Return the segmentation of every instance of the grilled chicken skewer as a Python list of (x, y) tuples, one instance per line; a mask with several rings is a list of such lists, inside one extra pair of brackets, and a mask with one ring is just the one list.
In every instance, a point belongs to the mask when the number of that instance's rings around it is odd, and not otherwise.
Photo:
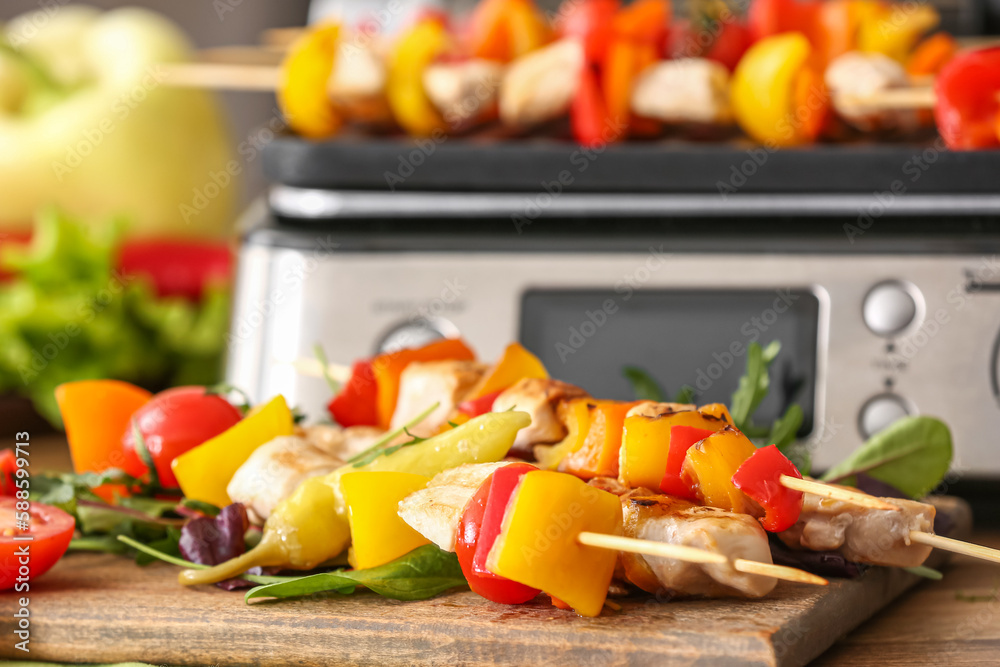
[[(690, 595), (733, 595), (759, 598), (774, 589), (775, 578), (758, 574), (744, 574), (737, 571), (743, 562), (755, 561), (745, 569), (772, 567), (774, 575), (812, 583), (827, 583), (820, 578), (772, 565), (766, 535), (751, 517), (693, 505), (650, 493), (635, 503), (622, 498), (627, 526), (624, 540), (598, 534), (581, 533), (582, 543), (605, 548), (612, 545), (629, 549), (621, 555), (624, 573), (634, 572), (638, 580), (632, 582), (643, 589), (657, 591), (666, 588), (678, 593)], [(426, 488), (412, 494), (399, 503), (399, 515), (406, 523), (444, 550), (454, 551), (460, 518), (468, 502), (487, 478), (506, 463), (465, 465), (445, 472), (433, 478)], [(607, 480), (608, 484), (618, 485), (615, 480)], [(656, 555), (638, 555), (658, 551)]]

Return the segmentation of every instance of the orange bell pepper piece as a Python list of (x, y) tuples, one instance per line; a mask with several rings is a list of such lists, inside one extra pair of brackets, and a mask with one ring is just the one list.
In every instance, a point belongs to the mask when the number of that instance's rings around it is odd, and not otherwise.
[(559, 470), (570, 473), (585, 479), (600, 476), (617, 477), (619, 470), (619, 454), (622, 443), (624, 423), (628, 411), (636, 403), (608, 400), (596, 400), (587, 404), (590, 415), (589, 426), (581, 448), (565, 457), (559, 465)]
[(532, 1), (528, 0), (485, 0), (478, 4), (471, 17), (467, 49), (472, 57), (477, 58), (509, 62), (539, 48), (549, 41), (550, 33), (544, 19)]
[(756, 446), (741, 432), (734, 427), (728, 426), (689, 448), (682, 469), (681, 476), (685, 483), (693, 488), (702, 502), (706, 505), (739, 513), (749, 513), (751, 506), (743, 492), (732, 483), (732, 478), (741, 465), (757, 451)]
[(659, 60), (671, 15), (670, 5), (664, 0), (638, 0), (617, 13), (613, 21), (613, 36), (609, 44), (602, 72), (602, 85), (609, 117), (616, 122), (627, 122), (630, 116), (632, 88), (636, 79), (642, 71)]
[(400, 377), (404, 369), (412, 362), (451, 360), (468, 361), (476, 360), (475, 353), (460, 339), (442, 339), (416, 349), (404, 349), (380, 355), (373, 359), (372, 365), (377, 387), (377, 400), (379, 424), (384, 430), (389, 427), (398, 397)]
[(719, 431), (729, 425), (718, 417), (693, 410), (687, 410), (651, 417), (640, 415), (634, 415), (624, 419), (620, 461), (619, 480), (625, 485), (631, 488), (644, 487), (654, 490), (658, 490), (666, 469), (670, 450), (671, 428), (675, 426), (686, 426), (713, 431)]
[(935, 75), (954, 57), (958, 50), (958, 45), (954, 38), (947, 33), (939, 32), (922, 41), (914, 50), (908, 60), (906, 67), (907, 73), (912, 77), (927, 77)]
[[(121, 468), (124, 463), (122, 438), (129, 426), (132, 415), (152, 398), (152, 394), (144, 389), (126, 382), (115, 380), (85, 380), (62, 384), (55, 388), (55, 396), (64, 424), (75, 473), (94, 472), (99, 473), (112, 468)], [(110, 502), (116, 492), (120, 495), (126, 490), (120, 485), (105, 485), (94, 491), (101, 497)]]
[(824, 68), (834, 59), (855, 48), (861, 18), (857, 2), (853, 0), (829, 0), (819, 5), (816, 15), (818, 29), (814, 31), (815, 45), (817, 53), (817, 58)]
[(286, 120), (297, 133), (308, 138), (320, 139), (336, 134), (342, 123), (342, 119), (336, 111), (327, 94), (327, 82), (331, 75), (338, 42), (340, 37), (340, 25), (328, 24), (311, 29), (294, 42), (281, 65), (281, 81), (276, 92), (279, 105)]
[(513, 343), (508, 345), (500, 359), (469, 394), (466, 400), (474, 400), (495, 392), (502, 391), (510, 387), (519, 381), (527, 378), (548, 379), (549, 375), (541, 361), (519, 343)]

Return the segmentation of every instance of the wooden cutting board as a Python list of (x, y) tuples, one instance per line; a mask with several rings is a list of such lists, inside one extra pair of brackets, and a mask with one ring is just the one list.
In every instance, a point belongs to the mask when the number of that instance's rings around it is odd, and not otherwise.
[[(421, 663), (439, 664), (706, 665), (796, 666), (805, 664), (919, 580), (899, 569), (872, 568), (857, 580), (832, 580), (828, 588), (782, 583), (764, 600), (660, 601), (645, 596), (620, 600), (623, 610), (589, 620), (539, 602), (515, 607), (491, 603), (466, 590), (419, 602), (394, 602), (367, 592), (245, 604), (242, 595), (213, 587), (181, 588), (176, 580), (179, 569), (161, 562), (140, 568), (125, 557), (85, 553), (69, 555), (30, 589), (31, 653), (27, 656), (13, 648), (15, 594), (0, 593), (0, 637), (0, 657), (71, 662), (109, 662), (140, 660), (156, 664), (275, 664), (324, 665), (334, 663), (385, 665)], [(965, 514), (959, 534), (968, 533), (968, 507), (963, 505)], [(941, 553), (931, 555), (940, 564)]]

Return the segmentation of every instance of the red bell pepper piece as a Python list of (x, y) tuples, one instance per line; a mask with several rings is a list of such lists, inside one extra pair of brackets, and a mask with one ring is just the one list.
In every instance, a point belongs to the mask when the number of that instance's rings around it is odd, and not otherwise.
[(660, 490), (664, 493), (677, 497), (694, 500), (698, 499), (690, 485), (684, 482), (681, 477), (681, 471), (688, 449), (696, 443), (712, 435), (715, 431), (689, 426), (671, 426), (669, 450), (666, 470), (660, 485)]
[(0, 451), (0, 496), (14, 496), (16, 492), (15, 479), (15, 473), (17, 469), (15, 452), (10, 448)]
[(731, 479), (733, 485), (758, 503), (766, 511), (761, 523), (766, 531), (775, 532), (786, 530), (795, 524), (799, 517), (802, 508), (803, 498), (802, 492), (789, 489), (781, 484), (780, 478), (782, 474), (801, 479), (801, 475), (794, 465), (773, 444), (756, 451), (739, 467)]
[(1000, 114), (1000, 101), (997, 97), (1000, 92), (1000, 46), (958, 54), (942, 68), (936, 80), (935, 89), (937, 100), (935, 107), (935, 117), (939, 131), (947, 146), (953, 150), (969, 150), (1000, 147), (997, 125)]
[(580, 74), (579, 88), (573, 100), (570, 111), (571, 128), (575, 140), (581, 145), (588, 148), (601, 147), (616, 138), (615, 125), (610, 117), (604, 97), (599, 87), (594, 67), (585, 64)]
[(127, 276), (141, 275), (150, 278), (159, 296), (181, 296), (196, 301), (200, 299), (206, 285), (214, 282), (226, 284), (230, 281), (233, 267), (232, 252), (228, 244), (216, 242), (170, 241), (130, 241), (123, 246), (119, 262), (120, 271)]
[(377, 385), (371, 361), (366, 359), (353, 363), (351, 376), (338, 395), (329, 402), (328, 408), (334, 420), (343, 427), (358, 426), (377, 426), (379, 422), (377, 404)]
[(813, 41), (817, 27), (817, 18), (824, 0), (752, 0), (747, 13), (747, 23), (754, 41), (782, 33), (795, 31), (803, 33)]
[(560, 9), (559, 32), (563, 37), (575, 37), (583, 39), (585, 58), (588, 63), (598, 63), (603, 61), (613, 36), (613, 25), (614, 17), (620, 6), (619, 0), (567, 0)]
[(525, 463), (514, 463), (497, 470), (479, 488), (464, 510), (460, 522), (460, 528), (456, 546), (456, 553), (463, 572), (472, 590), (488, 600), (504, 604), (521, 604), (536, 597), (540, 591), (492, 573), (485, 566), (489, 552), (501, 531), (504, 515), (512, 493), (523, 475), (538, 468)]
[(485, 395), (481, 397), (461, 402), (457, 407), (458, 411), (472, 418), (491, 412), (493, 403), (501, 391), (497, 391)]

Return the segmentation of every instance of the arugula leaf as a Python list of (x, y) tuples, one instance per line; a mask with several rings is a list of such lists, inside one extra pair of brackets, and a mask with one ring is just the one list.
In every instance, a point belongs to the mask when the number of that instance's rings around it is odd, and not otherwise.
[(922, 565), (920, 566), (914, 566), (901, 568), (908, 572), (915, 575), (932, 580), (942, 580), (943, 574), (939, 571)]
[(672, 402), (684, 404), (690, 404), (694, 402), (695, 397), (695, 389), (689, 385), (683, 385)]
[(314, 346), (314, 352), (317, 359), (321, 363), (322, 374), (329, 387), (334, 395), (338, 394), (341, 389), (341, 384), (333, 378), (329, 371), (329, 361), (321, 344), (317, 342)]
[(739, 384), (731, 399), (730, 412), (737, 428), (746, 433), (753, 431), (751, 419), (754, 413), (768, 393), (770, 386), (768, 370), (769, 366), (780, 350), (781, 344), (777, 341), (772, 341), (765, 349), (755, 342), (750, 344), (747, 349), (747, 365), (745, 373), (739, 380)]
[(137, 422), (134, 418), (131, 422), (135, 450), (144, 465), (147, 467), (151, 485), (156, 486), (160, 485), (158, 473), (152, 457), (146, 445), (144, 437), (138, 426)]
[(636, 400), (648, 400), (658, 402), (666, 402), (666, 396), (664, 391), (652, 376), (642, 369), (634, 366), (627, 366), (622, 369), (622, 374), (630, 383)]
[(798, 404), (791, 404), (783, 416), (773, 422), (766, 444), (775, 444), (778, 448), (796, 467), (804, 475), (808, 475), (811, 470), (811, 456), (807, 447), (803, 444), (795, 444), (796, 435), (803, 422), (804, 417), (802, 409)]
[(417, 444), (416, 440), (393, 446), (388, 444), (400, 435), (424, 420), (439, 407), (440, 403), (436, 402), (404, 425), (386, 434), (375, 443), (367, 449), (348, 459), (347, 463), (353, 464), (353, 467), (358, 468), (368, 464), (381, 456), (397, 451), (405, 446)]
[[(210, 566), (187, 561), (180, 557), (168, 554), (148, 545), (124, 535), (120, 535), (116, 538), (121, 542), (156, 559), (178, 566), (191, 569), (206, 569)], [(291, 577), (252, 575), (244, 574), (240, 577), (261, 584), (269, 584), (298, 579), (300, 577)]]
[(285, 582), (256, 587), (247, 592), (245, 602), (258, 598), (286, 598), (328, 592), (352, 594), (357, 586), (363, 586), (384, 597), (406, 601), (428, 599), (450, 589), (468, 585), (460, 567), (456, 554), (444, 551), (433, 545), (424, 545), (397, 559), (381, 566), (360, 570), (343, 570), (306, 576)]
[(909, 496), (918, 499), (924, 496), (939, 484), (949, 469), (953, 453), (951, 433), (946, 424), (936, 418), (925, 416), (912, 416), (900, 419), (873, 436), (845, 460), (832, 468), (822, 477), (823, 481), (852, 485), (856, 484), (855, 475), (862, 473), (893, 486)]

